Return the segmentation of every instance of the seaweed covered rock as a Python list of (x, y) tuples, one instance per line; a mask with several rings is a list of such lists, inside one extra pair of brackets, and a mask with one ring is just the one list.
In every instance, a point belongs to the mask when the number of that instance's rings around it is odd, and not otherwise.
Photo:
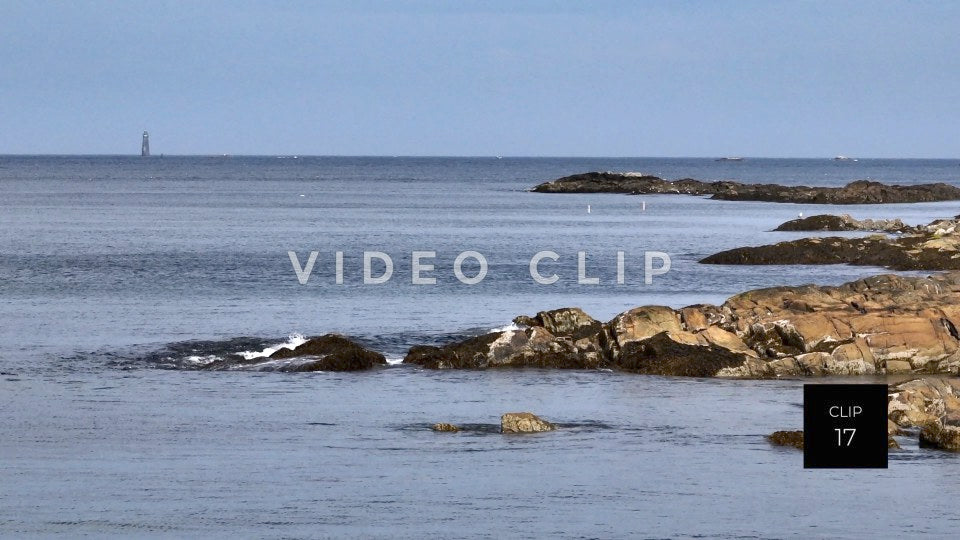
[(293, 349), (281, 348), (268, 357), (272, 360), (315, 357), (315, 359), (297, 363), (292, 363), (285, 367), (280, 368), (281, 371), (353, 371), (369, 369), (377, 365), (387, 364), (385, 358), (382, 354), (370, 350), (340, 335), (334, 334), (329, 334), (319, 337), (313, 338)]
[(920, 446), (931, 447), (956, 452), (960, 452), (960, 426), (940, 423), (935, 423), (923, 427), (920, 432), (919, 437)]
[(791, 431), (777, 431), (766, 437), (770, 443), (779, 446), (786, 446), (796, 448), (802, 450), (804, 447), (804, 434), (802, 430), (795, 430)]
[(616, 365), (621, 369), (638, 373), (656, 375), (702, 377), (715, 377), (725, 368), (739, 368), (752, 358), (744, 352), (734, 351), (722, 346), (701, 342), (695, 334), (662, 332), (643, 340), (630, 342), (622, 349)]

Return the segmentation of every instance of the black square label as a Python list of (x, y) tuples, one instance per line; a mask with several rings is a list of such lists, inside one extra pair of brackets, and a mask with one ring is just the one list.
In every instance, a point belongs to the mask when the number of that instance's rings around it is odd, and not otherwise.
[(804, 389), (804, 468), (888, 468), (887, 430), (887, 386), (882, 384), (805, 384)]

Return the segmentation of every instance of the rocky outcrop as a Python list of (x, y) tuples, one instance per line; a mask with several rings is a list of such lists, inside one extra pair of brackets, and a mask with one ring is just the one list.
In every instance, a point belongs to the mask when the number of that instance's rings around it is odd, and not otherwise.
[(786, 446), (804, 450), (804, 434), (802, 430), (794, 430), (792, 431), (777, 431), (766, 437), (770, 443), (779, 446)]
[(888, 403), (888, 417), (902, 435), (909, 428), (919, 429), (918, 437), (921, 446), (932, 447), (953, 451), (960, 451), (960, 379), (932, 377), (912, 380), (899, 384), (891, 390)]
[(918, 229), (907, 225), (899, 219), (891, 219), (875, 220), (871, 219), (857, 220), (846, 214), (837, 216), (824, 214), (801, 218), (785, 222), (776, 228), (775, 231), (863, 231), (897, 233), (910, 232)]
[(381, 354), (365, 348), (340, 335), (334, 334), (329, 334), (311, 339), (294, 349), (282, 348), (270, 356), (270, 360), (298, 358), (305, 358), (304, 362), (292, 363), (285, 367), (281, 367), (280, 371), (353, 371), (369, 369), (377, 365), (386, 364), (385, 357)]
[(914, 232), (895, 237), (880, 235), (854, 238), (840, 237), (823, 237), (802, 239), (761, 246), (736, 248), (711, 255), (698, 262), (705, 264), (751, 265), (836, 264), (847, 264), (863, 266), (880, 266), (895, 270), (960, 270), (960, 232), (957, 220), (939, 220), (926, 226), (917, 228)]
[(573, 307), (516, 319), (529, 327), (492, 333), (440, 347), (413, 347), (403, 362), (435, 369), (474, 369), (520, 367), (541, 367), (587, 369), (609, 368), (648, 374), (706, 377), (758, 378), (897, 373), (959, 373), (960, 356), (960, 272), (950, 272), (925, 278), (880, 275), (837, 286), (778, 287), (751, 291), (730, 297), (723, 305), (694, 305), (677, 310), (664, 306), (644, 306), (622, 313), (602, 324)]
[(519, 316), (514, 319), (515, 324), (531, 327), (543, 327), (554, 336), (563, 337), (568, 337), (574, 341), (597, 334), (601, 329), (601, 324), (580, 309), (574, 307), (540, 312), (533, 317)]
[(594, 369), (606, 366), (605, 360), (596, 342), (596, 336), (575, 342), (568, 336), (556, 336), (543, 327), (535, 326), (529, 328), (491, 333), (442, 347), (428, 346), (416, 346), (410, 349), (404, 360), (405, 364), (413, 364), (432, 369), (484, 369), (489, 368), (526, 367), (570, 369)]
[(912, 380), (899, 384), (891, 389), (888, 405), (888, 416), (891, 422), (902, 428), (921, 428), (946, 422), (952, 424), (960, 422), (960, 378), (927, 377)]
[(722, 190), (724, 186), (740, 185), (735, 182), (718, 182), (710, 183), (688, 178), (671, 181), (647, 174), (634, 172), (611, 172), (590, 172), (564, 177), (535, 186), (532, 191), (540, 193), (604, 193), (713, 195)]
[(443, 432), (458, 432), (461, 430), (458, 426), (448, 423), (437, 423), (432, 426), (432, 431)]
[(671, 181), (647, 174), (631, 172), (590, 172), (564, 177), (535, 186), (532, 191), (542, 193), (601, 193), (710, 195), (713, 199), (818, 204), (863, 204), (904, 203), (960, 200), (960, 188), (944, 183), (911, 185), (889, 185), (866, 180), (852, 182), (843, 187), (824, 187), (788, 186), (773, 184), (749, 184), (731, 181), (706, 182), (688, 178)]
[(548, 422), (529, 412), (522, 412), (518, 413), (506, 413), (501, 416), (501, 433), (526, 433), (543, 432), (555, 430), (556, 428), (552, 423)]

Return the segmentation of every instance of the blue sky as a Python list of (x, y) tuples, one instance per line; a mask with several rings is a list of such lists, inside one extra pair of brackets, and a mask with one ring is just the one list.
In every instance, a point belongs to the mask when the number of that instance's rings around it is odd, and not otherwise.
[(960, 157), (960, 2), (544, 2), (343, 2), (6, 2), (0, 3), (0, 153), (138, 153), (141, 131), (149, 129), (154, 152), (172, 154), (518, 155), (577, 156), (757, 156)]

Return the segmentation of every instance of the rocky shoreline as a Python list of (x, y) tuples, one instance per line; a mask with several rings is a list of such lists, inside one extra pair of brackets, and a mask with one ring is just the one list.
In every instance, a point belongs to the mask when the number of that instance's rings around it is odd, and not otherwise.
[[(901, 449), (895, 437), (915, 437), (920, 447), (960, 452), (960, 378), (925, 377), (910, 380), (890, 386), (888, 395), (887, 424), (888, 449)], [(767, 437), (768, 441), (774, 445), (803, 449), (803, 430), (777, 431)]]
[(589, 172), (564, 177), (537, 185), (531, 191), (539, 193), (610, 193), (633, 194), (681, 194), (703, 196), (709, 195), (712, 199), (736, 201), (763, 201), (767, 202), (846, 205), (851, 204), (874, 204), (907, 203), (960, 200), (960, 188), (944, 183), (909, 185), (892, 185), (866, 180), (854, 181), (843, 187), (789, 186), (774, 184), (751, 184), (732, 181), (720, 181), (708, 182), (687, 178), (671, 181), (655, 176), (632, 172)]
[(442, 346), (419, 346), (411, 348), (403, 362), (431, 369), (485, 369), (530, 367), (568, 369), (613, 369), (645, 374), (706, 377), (756, 378), (907, 373), (958, 373), (960, 362), (960, 272), (949, 272), (924, 278), (880, 275), (837, 286), (780, 287), (751, 291), (733, 296), (721, 305), (695, 305), (676, 310), (665, 306), (642, 306), (623, 313), (603, 324), (577, 308), (559, 309), (516, 318), (518, 329), (494, 332)]
[[(703, 264), (748, 265), (839, 264), (848, 264), (862, 266), (879, 266), (894, 270), (960, 270), (960, 222), (958, 218), (935, 221), (925, 226), (900, 229), (901, 221), (878, 222), (847, 220), (842, 216), (830, 221), (826, 216), (815, 216), (804, 224), (795, 220), (782, 225), (776, 230), (823, 230), (797, 228), (826, 223), (836, 227), (894, 227), (904, 234), (898, 236), (874, 235), (863, 237), (823, 237), (807, 238), (760, 246), (734, 248), (711, 255), (699, 261)], [(870, 230), (862, 229), (829, 229), (834, 230)]]
[[(489, 333), (440, 346), (411, 346), (402, 363), (430, 369), (505, 369), (509, 368), (610, 369), (643, 374), (674, 376), (746, 378), (807, 377), (915, 373), (958, 375), (960, 364), (960, 272), (947, 272), (927, 277), (875, 276), (836, 286), (803, 286), (760, 289), (735, 295), (720, 305), (699, 304), (677, 309), (664, 306), (641, 306), (622, 313), (607, 322), (599, 322), (578, 308), (563, 308), (515, 318), (516, 328)], [(385, 364), (383, 355), (355, 344), (343, 336), (329, 335), (307, 341), (295, 349), (280, 349), (269, 358), (318, 358), (295, 366), (294, 371), (357, 371)]]
[[(920, 446), (960, 452), (960, 362), (960, 217), (911, 228), (899, 220), (856, 220), (848, 216), (823, 216), (792, 220), (776, 230), (882, 231), (886, 234), (857, 238), (809, 238), (772, 245), (730, 250), (702, 260), (708, 264), (812, 264), (839, 263), (885, 265), (892, 268), (947, 270), (927, 277), (879, 275), (835, 286), (804, 286), (757, 289), (732, 296), (721, 305), (697, 304), (678, 309), (657, 305), (636, 307), (602, 323), (578, 308), (562, 308), (514, 318), (514, 328), (496, 331), (439, 346), (417, 345), (410, 348), (401, 363), (428, 369), (602, 369), (666, 376), (754, 379), (793, 377), (886, 375), (921, 375), (891, 387), (888, 400), (888, 448), (900, 449), (895, 437), (917, 436)], [(271, 361), (297, 360), (274, 368), (280, 371), (361, 371), (387, 364), (385, 357), (340, 335), (330, 334), (308, 340), (295, 348), (282, 348), (265, 357)], [(556, 426), (529, 413), (507, 413), (501, 419), (500, 433), (524, 433), (554, 430)], [(779, 431), (767, 437), (771, 444), (803, 449), (803, 431)], [(440, 422), (431, 428), (439, 432), (460, 432), (461, 426)], [(207, 369), (230, 369), (215, 362)], [(264, 358), (252, 358), (249, 363), (263, 362)]]

